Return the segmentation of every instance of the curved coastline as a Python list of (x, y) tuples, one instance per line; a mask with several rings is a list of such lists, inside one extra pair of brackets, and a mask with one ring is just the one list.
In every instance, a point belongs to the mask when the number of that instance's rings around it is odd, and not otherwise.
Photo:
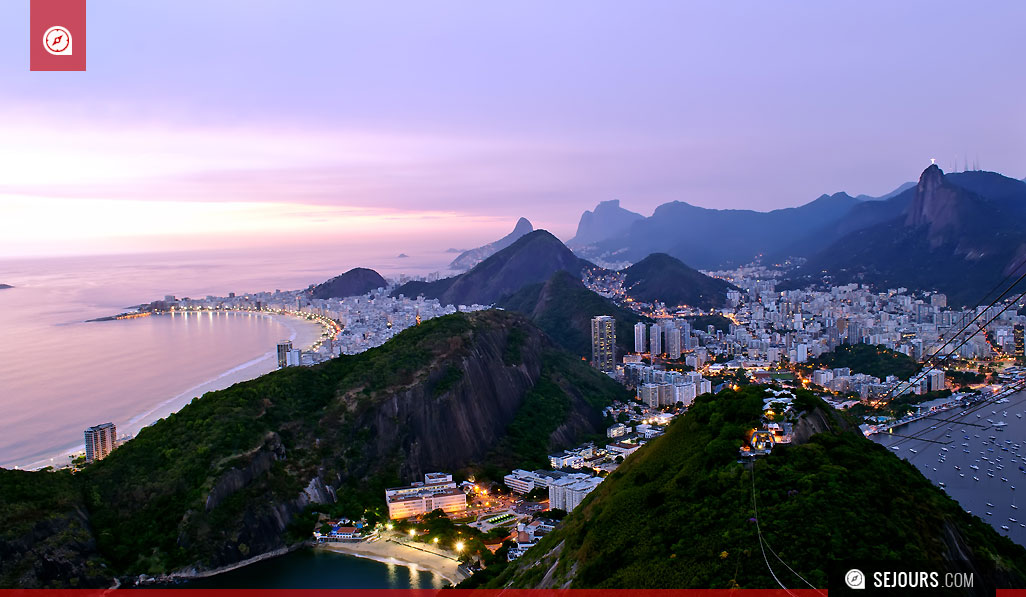
[(391, 540), (381, 540), (375, 542), (361, 541), (355, 542), (321, 543), (316, 544), (313, 549), (329, 551), (388, 564), (404, 565), (418, 571), (430, 572), (439, 576), (454, 586), (468, 577), (460, 568), (459, 562), (451, 557), (408, 546)]
[[(217, 375), (162, 401), (142, 412), (133, 415), (126, 421), (118, 425), (119, 433), (135, 435), (143, 428), (179, 410), (193, 400), (209, 392), (227, 388), (234, 384), (253, 379), (276, 369), (276, 347), (272, 348), (259, 357), (233, 365)], [(294, 314), (269, 312), (245, 312), (234, 310), (204, 310), (200, 311), (184, 311), (180, 313), (196, 313), (200, 312), (256, 315), (270, 319), (287, 328), (289, 332), (288, 340), (301, 349), (306, 350), (319, 344), (328, 325), (316, 319), (312, 320)], [(51, 465), (54, 460), (66, 461), (67, 457), (79, 453), (84, 449), (81, 443), (63, 449), (20, 468), (28, 470), (40, 469)], [(161, 314), (156, 317), (178, 315)]]

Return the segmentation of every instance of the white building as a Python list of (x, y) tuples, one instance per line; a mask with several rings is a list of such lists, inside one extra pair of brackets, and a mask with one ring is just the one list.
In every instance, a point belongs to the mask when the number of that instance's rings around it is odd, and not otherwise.
[(642, 322), (638, 322), (634, 327), (635, 348), (635, 352), (640, 353), (646, 352), (646, 324)]

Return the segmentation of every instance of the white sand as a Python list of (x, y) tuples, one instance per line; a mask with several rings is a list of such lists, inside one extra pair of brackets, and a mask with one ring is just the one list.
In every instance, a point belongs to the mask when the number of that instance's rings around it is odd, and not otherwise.
[(457, 555), (426, 544), (410, 547), (403, 544), (388, 540), (384, 536), (377, 541), (371, 542), (366, 541), (343, 543), (319, 543), (315, 548), (337, 552), (382, 562), (408, 566), (414, 569), (435, 573), (454, 585), (466, 578), (466, 574), (459, 570), (459, 562), (455, 559)]

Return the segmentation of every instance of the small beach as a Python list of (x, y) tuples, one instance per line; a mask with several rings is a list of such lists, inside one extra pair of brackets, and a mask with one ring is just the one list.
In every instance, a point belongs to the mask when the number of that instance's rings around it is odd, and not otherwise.
[(468, 577), (459, 568), (459, 562), (455, 559), (455, 555), (426, 545), (409, 546), (384, 537), (376, 541), (365, 541), (341, 543), (318, 543), (314, 549), (335, 552), (386, 563), (408, 566), (416, 570), (430, 572), (438, 575), (455, 585)]

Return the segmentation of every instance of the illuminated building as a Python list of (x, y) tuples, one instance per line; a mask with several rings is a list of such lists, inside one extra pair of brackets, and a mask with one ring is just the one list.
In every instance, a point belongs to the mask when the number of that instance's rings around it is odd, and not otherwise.
[(116, 426), (111, 422), (91, 427), (85, 430), (84, 434), (86, 453), (86, 461), (91, 462), (102, 459), (110, 453), (114, 449), (116, 438)]
[(610, 316), (600, 316), (592, 318), (592, 364), (601, 371), (610, 371), (614, 370), (615, 354), (615, 319)]

